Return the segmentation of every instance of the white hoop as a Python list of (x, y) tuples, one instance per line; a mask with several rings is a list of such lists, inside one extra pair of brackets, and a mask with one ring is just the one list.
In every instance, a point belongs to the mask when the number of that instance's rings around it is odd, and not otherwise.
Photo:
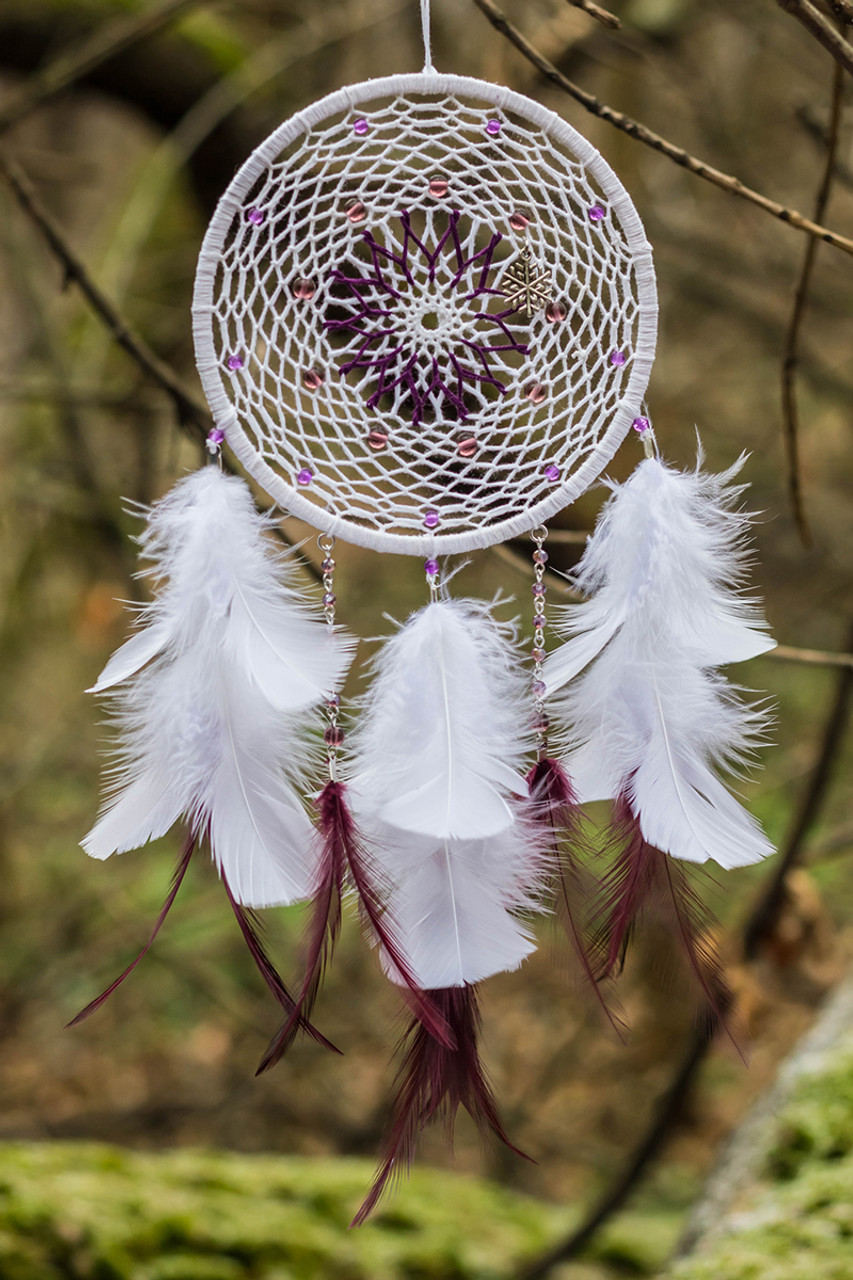
[[(333, 93), (284, 122), (248, 159), (222, 197), (204, 239), (194, 289), (193, 326), (199, 372), (211, 409), (236, 456), (279, 505), (324, 532), (375, 550), (427, 555), (471, 550), (527, 532), (579, 496), (607, 464), (640, 411), (655, 352), (657, 303), (650, 244), (628, 194), (599, 153), (562, 118), (520, 94), (479, 80), (430, 72), (372, 80)], [(400, 242), (419, 259), (420, 281), (434, 279), (444, 290), (437, 302), (414, 296), (395, 306), (394, 323), (409, 342), (417, 322), (439, 326), (438, 335), (422, 334), (424, 348), (440, 354), (452, 339), (480, 351), (467, 329), (474, 295), (446, 300), (486, 264), (492, 281), (506, 286), (526, 252), (541, 286), (540, 309), (522, 331), (478, 310), (477, 325), (502, 325), (512, 341), (489, 345), (485, 373), (462, 369), (455, 394), (436, 372), (427, 390), (414, 389), (425, 419), (399, 384), (384, 418), (369, 403), (384, 388), (365, 356), (344, 361), (328, 337), (336, 324), (353, 345), (363, 340), (362, 320), (381, 309), (363, 297), (368, 284), (394, 292), (376, 262), (400, 275)], [(479, 457), (437, 464), (464, 427), (476, 439)], [(512, 202), (532, 191), (535, 203), (524, 231), (507, 232)], [(394, 429), (378, 455), (364, 444), (369, 433), (389, 421)], [(335, 284), (349, 269), (361, 273), (346, 299), (335, 296)], [(543, 302), (554, 290), (559, 322), (549, 324)], [(431, 194), (434, 173), (446, 174), (447, 198)], [(456, 256), (435, 257), (452, 230), (457, 242)], [(304, 261), (305, 277), (302, 298), (294, 296), (294, 272)], [(368, 355), (381, 350), (382, 335), (367, 333)], [(543, 369), (549, 377), (545, 404), (535, 401), (538, 393)], [(339, 374), (343, 362), (354, 366), (355, 384)], [(421, 230), (405, 240), (409, 211)], [(364, 266), (365, 227), (374, 265)], [(484, 273), (474, 293), (510, 292), (486, 287)], [(495, 259), (481, 247), (489, 230)]]

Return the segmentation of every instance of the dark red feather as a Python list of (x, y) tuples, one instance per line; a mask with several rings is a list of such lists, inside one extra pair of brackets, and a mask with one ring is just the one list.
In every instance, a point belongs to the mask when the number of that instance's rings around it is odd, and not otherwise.
[(617, 855), (603, 883), (601, 938), (606, 952), (607, 971), (611, 972), (621, 964), (636, 920), (643, 915), (652, 915), (662, 922), (677, 938), (713, 1015), (731, 1033), (726, 1025), (726, 1015), (734, 1000), (715, 949), (709, 941), (713, 931), (713, 917), (690, 882), (682, 864), (648, 843), (643, 837), (638, 817), (634, 813), (628, 798), (623, 794), (615, 801), (609, 837)]
[(323, 1047), (337, 1053), (342, 1052), (317, 1030), (301, 1013), (296, 1001), (284, 983), (268, 955), (260, 936), (260, 924), (255, 914), (235, 899), (223, 873), (222, 879), (229, 901), (255, 965), (267, 986), (288, 1018), (293, 1020), (294, 1033), (301, 1031)]
[(475, 988), (466, 986), (435, 990), (427, 993), (453, 1035), (453, 1047), (439, 1043), (425, 1026), (416, 1019), (411, 1022), (398, 1049), (403, 1056), (396, 1082), (391, 1125), (382, 1162), (367, 1196), (350, 1226), (362, 1225), (374, 1209), (390, 1181), (408, 1171), (414, 1157), (419, 1136), (425, 1127), (439, 1117), (444, 1119), (452, 1136), (454, 1120), (460, 1106), (466, 1109), (483, 1132), (490, 1131), (515, 1153), (528, 1160), (507, 1138), (497, 1112), (496, 1104), (478, 1052), (479, 1012)]
[(68, 1023), (66, 1027), (73, 1027), (82, 1022), (101, 1007), (111, 995), (133, 971), (149, 951), (174, 902), (187, 870), (197, 843), (197, 836), (188, 833), (184, 842), (172, 879), (170, 889), (147, 942), (137, 956), (113, 982), (97, 997), (84, 1008)]
[(344, 877), (347, 869), (356, 888), (360, 904), (378, 939), (405, 985), (405, 991), (417, 1015), (437, 1038), (449, 1043), (449, 1032), (438, 1010), (421, 990), (403, 954), (386, 911), (378, 883), (346, 800), (346, 789), (341, 782), (329, 781), (316, 801), (320, 846), (320, 883), (307, 932), (305, 975), (293, 1010), (268, 1047), (257, 1070), (258, 1075), (277, 1063), (292, 1042), (300, 1013), (310, 1013), (317, 996), (324, 972), (339, 931)]
[(582, 815), (568, 774), (559, 761), (546, 757), (537, 761), (527, 776), (533, 817), (548, 833), (553, 871), (555, 910), (562, 923), (582, 970), (612, 1026), (621, 1035), (624, 1028), (620, 1019), (610, 1010), (598, 983), (607, 976), (608, 968), (600, 936), (593, 925), (601, 887), (588, 868), (582, 864), (578, 855), (589, 851), (582, 827)]

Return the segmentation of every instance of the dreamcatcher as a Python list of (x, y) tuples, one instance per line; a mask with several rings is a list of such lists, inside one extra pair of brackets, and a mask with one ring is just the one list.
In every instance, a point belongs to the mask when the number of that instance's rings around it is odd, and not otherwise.
[[(251, 155), (219, 202), (202, 247), (192, 308), (198, 367), (217, 426), (207, 441), (213, 465), (185, 478), (149, 513), (140, 545), (161, 583), (158, 595), (94, 688), (113, 691), (123, 744), (106, 809), (83, 845), (96, 858), (139, 846), (184, 820), (188, 838), (153, 941), (197, 844), (207, 843), (258, 966), (285, 1012), (261, 1068), (274, 1064), (300, 1030), (321, 1038), (309, 1019), (350, 888), (387, 974), (411, 1006), (386, 1154), (357, 1222), (370, 1212), (390, 1175), (409, 1164), (422, 1126), (461, 1107), (507, 1142), (477, 1050), (477, 983), (521, 964), (534, 947), (531, 913), (556, 909), (594, 983), (617, 967), (633, 919), (650, 907), (665, 914), (719, 1013), (726, 1004), (682, 862), (747, 865), (771, 851), (757, 824), (718, 780), (717, 766), (736, 767), (762, 727), (762, 714), (741, 704), (718, 668), (772, 648), (756, 604), (742, 595), (744, 516), (734, 473), (677, 472), (659, 458), (643, 399), (654, 355), (657, 307), (651, 251), (630, 198), (601, 156), (562, 119), (517, 92), (433, 69), (424, 2), (425, 70), (339, 90), (287, 121)], [(335, 539), (423, 558), (428, 600), (381, 648), (355, 733), (344, 743), (339, 696), (354, 644), (336, 624)], [(555, 624), (563, 643), (545, 657), (546, 521), (592, 484), (632, 428), (645, 453), (631, 479), (612, 490), (574, 577), (586, 602), (562, 609)], [(450, 597), (443, 558), (522, 535), (533, 540), (531, 664), (489, 603)], [(311, 609), (296, 584), (290, 556), (272, 547), (245, 483), (220, 469), (223, 443), (278, 505), (321, 531), (322, 605)], [(252, 910), (313, 898), (303, 979), (286, 989), (262, 947)], [(612, 800), (612, 865), (593, 894), (581, 848), (581, 802)], [(312, 824), (302, 797), (314, 794)]]

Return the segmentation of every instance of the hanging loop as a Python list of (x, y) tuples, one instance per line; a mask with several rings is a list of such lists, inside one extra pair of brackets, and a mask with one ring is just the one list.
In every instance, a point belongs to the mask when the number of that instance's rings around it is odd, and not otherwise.
[(421, 0), (421, 16), (424, 51), (424, 64), (423, 71), (426, 73), (435, 73), (435, 69), (432, 62), (431, 41), (431, 23), (430, 0)]

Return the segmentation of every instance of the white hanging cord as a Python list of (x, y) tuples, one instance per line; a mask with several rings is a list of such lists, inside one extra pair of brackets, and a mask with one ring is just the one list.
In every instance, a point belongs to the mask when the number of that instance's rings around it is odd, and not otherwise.
[(436, 72), (432, 62), (431, 41), (430, 0), (421, 0), (421, 16), (425, 59), (423, 68), (424, 72)]

